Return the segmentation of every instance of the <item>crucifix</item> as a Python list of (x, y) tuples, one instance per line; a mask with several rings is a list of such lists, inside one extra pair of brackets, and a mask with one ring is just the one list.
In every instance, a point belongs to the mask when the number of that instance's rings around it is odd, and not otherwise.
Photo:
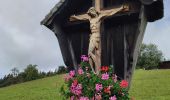
[(93, 3), (95, 3), (94, 7), (89, 8), (89, 11), (88, 9), (87, 13), (79, 15), (73, 15), (70, 17), (70, 21), (76, 21), (80, 20), (78, 21), (84, 20), (85, 22), (85, 20), (90, 22), (90, 28), (91, 32), (89, 42), (89, 46), (88, 51), (89, 61), (91, 68), (94, 73), (99, 74), (100, 70), (101, 62), (101, 39), (100, 35), (101, 23), (103, 19), (114, 15), (115, 14), (119, 12), (125, 12), (129, 11), (129, 6), (127, 5), (122, 5), (116, 8), (109, 9), (105, 10), (101, 10), (102, 6), (101, 0), (95, 0), (95, 2)]

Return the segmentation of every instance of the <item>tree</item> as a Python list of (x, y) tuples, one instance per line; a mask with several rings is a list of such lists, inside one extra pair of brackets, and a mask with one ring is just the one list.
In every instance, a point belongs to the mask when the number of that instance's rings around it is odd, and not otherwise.
[(54, 72), (50, 71), (48, 71), (46, 75), (46, 76), (50, 77), (48, 76), (54, 76), (56, 74)]
[(58, 74), (62, 74), (67, 72), (67, 69), (63, 66), (59, 66), (58, 70), (54, 72), (56, 72)]
[(9, 75), (5, 75), (3, 79), (3, 81), (1, 81), (0, 87), (3, 87), (8, 86), (12, 84), (15, 84), (16, 82), (13, 75), (11, 74), (7, 74)]
[(138, 68), (153, 69), (158, 68), (159, 63), (164, 59), (162, 51), (158, 50), (157, 46), (154, 44), (147, 44), (149, 45), (145, 44), (142, 44), (139, 56), (138, 58), (137, 67)]
[(46, 73), (44, 72), (40, 72), (39, 74), (39, 78), (43, 78), (46, 77)]
[(25, 80), (28, 81), (38, 79), (39, 75), (38, 70), (36, 67), (38, 66), (36, 65), (29, 64), (25, 70), (24, 71), (24, 72), (26, 76), (25, 75)]
[(12, 74), (15, 78), (19, 73), (19, 71), (15, 66), (13, 69), (11, 69)]
[(26, 75), (27, 76), (25, 72), (20, 72), (17, 77), (18, 79), (18, 83), (21, 83), (27, 81), (26, 79)]

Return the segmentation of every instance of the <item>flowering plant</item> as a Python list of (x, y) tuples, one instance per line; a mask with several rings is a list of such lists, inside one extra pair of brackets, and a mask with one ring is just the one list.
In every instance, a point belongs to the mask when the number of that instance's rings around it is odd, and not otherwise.
[(102, 66), (100, 70), (100, 74), (96, 74), (91, 71), (90, 66), (88, 62), (88, 57), (87, 57), (83, 55), (81, 58), (82, 61), (79, 67), (77, 72), (73, 70), (69, 72), (69, 74), (65, 76), (65, 81), (67, 85), (67, 88), (64, 84), (61, 88), (61, 93), (64, 95), (65, 99), (71, 98), (69, 99), (71, 100), (129, 100), (128, 87), (128, 82), (125, 80), (117, 80), (117, 75), (112, 72), (112, 68), (108, 66)]

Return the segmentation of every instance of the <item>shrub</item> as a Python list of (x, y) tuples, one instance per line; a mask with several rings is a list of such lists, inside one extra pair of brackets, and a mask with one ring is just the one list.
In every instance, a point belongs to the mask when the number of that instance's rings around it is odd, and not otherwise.
[(128, 82), (125, 80), (117, 80), (117, 77), (115, 73), (114, 75), (112, 68), (108, 66), (102, 66), (100, 70), (100, 74), (93, 73), (90, 68), (89, 64), (87, 60), (85, 62), (83, 59), (77, 71), (73, 70), (69, 72), (69, 74), (65, 76), (65, 83), (67, 84), (67, 88), (64, 84), (61, 88), (61, 92), (64, 96), (65, 100), (66, 99), (70, 98), (70, 100), (118, 100), (129, 100), (128, 87)]

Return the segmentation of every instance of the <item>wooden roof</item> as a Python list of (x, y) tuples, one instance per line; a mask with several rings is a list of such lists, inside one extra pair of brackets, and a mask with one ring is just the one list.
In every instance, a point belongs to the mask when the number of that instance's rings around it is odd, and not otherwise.
[[(149, 22), (153, 22), (153, 21), (161, 19), (164, 15), (164, 11), (163, 0), (136, 0), (139, 1), (146, 6), (145, 7), (145, 8), (147, 16)], [(55, 17), (60, 14), (65, 7), (66, 6), (71, 2), (72, 4), (72, 2), (76, 3), (81, 1), (79, 0), (60, 0), (52, 9), (41, 22), (41, 24), (47, 26), (49, 29), (50, 27), (50, 26)]]
[(50, 24), (54, 17), (56, 13), (57, 13), (67, 0), (60, 0), (51, 10), (41, 22), (42, 25), (46, 25)]

